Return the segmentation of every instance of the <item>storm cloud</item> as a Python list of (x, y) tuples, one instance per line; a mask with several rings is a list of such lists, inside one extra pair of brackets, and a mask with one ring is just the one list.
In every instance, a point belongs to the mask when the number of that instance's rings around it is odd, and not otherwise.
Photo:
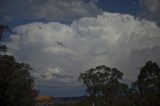
[[(8, 46), (13, 54), (15, 55), (18, 60), (31, 64), (34, 69), (32, 73), (36, 80), (39, 85), (43, 84), (55, 86), (60, 85), (76, 86), (79, 85), (78, 78), (79, 74), (89, 69), (98, 65), (105, 65), (111, 67), (116, 67), (124, 73), (124, 78), (128, 80), (128, 81), (132, 81), (136, 79), (140, 67), (143, 66), (146, 61), (151, 60), (155, 61), (160, 63), (160, 45), (160, 38), (159, 34), (160, 32), (160, 28), (153, 22), (141, 19), (138, 19), (130, 15), (124, 14), (112, 13), (104, 12), (103, 14), (99, 15), (95, 18), (82, 18), (73, 22), (71, 25), (67, 25), (56, 22), (50, 22), (46, 23), (42, 22), (36, 22), (28, 24), (18, 26), (13, 29), (14, 34), (10, 35), (10, 41), (8, 42)], [(66, 46), (61, 46), (56, 43), (59, 42)]]

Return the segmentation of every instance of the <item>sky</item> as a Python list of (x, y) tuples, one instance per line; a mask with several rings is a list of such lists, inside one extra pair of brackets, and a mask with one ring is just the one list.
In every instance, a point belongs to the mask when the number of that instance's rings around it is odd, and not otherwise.
[(84, 85), (78, 80), (80, 73), (100, 65), (105, 65), (112, 68), (115, 67), (124, 73), (123, 80), (127, 85), (136, 80), (136, 79), (141, 67), (150, 59), (160, 65), (160, 0), (0, 0), (0, 24), (8, 24), (13, 32), (7, 38), (6, 43), (9, 49), (9, 53), (15, 56), (18, 62), (24, 62), (31, 65), (34, 69), (30, 72), (35, 79), (35, 88), (39, 90), (41, 95), (49, 95), (57, 97), (72, 96), (83, 96), (85, 93), (84, 89), (85, 89)]

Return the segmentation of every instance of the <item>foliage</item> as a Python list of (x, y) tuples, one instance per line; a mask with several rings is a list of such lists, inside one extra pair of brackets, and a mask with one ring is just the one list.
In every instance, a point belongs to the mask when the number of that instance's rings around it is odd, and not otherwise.
[(89, 70), (83, 73), (81, 73), (79, 78), (86, 86), (86, 91), (89, 95), (92, 101), (92, 103), (97, 104), (95, 103), (100, 101), (105, 104), (109, 102), (111, 98), (116, 97), (114, 96), (126, 95), (126, 94), (128, 90), (128, 86), (125, 84), (119, 82), (120, 79), (122, 79), (123, 73), (118, 70), (119, 69), (114, 68), (110, 68), (104, 65), (100, 65), (102, 66), (97, 66), (96, 68), (92, 68)]
[[(30, 74), (30, 72), (32, 69), (29, 65), (24, 63), (20, 63), (16, 62), (16, 61), (13, 56), (5, 55), (5, 52), (7, 52), (7, 47), (3, 44), (0, 44), (0, 99), (1, 106), (34, 106), (35, 104), (35, 96), (37, 96), (37, 91), (33, 89), (34, 83), (34, 81)], [(1, 43), (2, 39), (2, 35), (4, 30), (8, 28), (8, 26), (2, 25), (0, 25), (0, 43)]]
[(160, 103), (158, 102), (160, 98), (160, 70), (159, 66), (155, 63), (151, 62), (153, 61), (149, 61), (147, 62), (146, 62), (145, 66), (142, 67), (140, 73), (138, 77), (138, 82), (137, 80), (139, 90), (141, 95), (142, 97), (143, 95), (143, 102), (145, 102), (146, 106), (156, 106), (160, 105)]
[(5, 45), (1, 44), (0, 45), (0, 52), (4, 53), (7, 52), (7, 47)]
[(3, 35), (4, 31), (9, 31), (11, 34), (11, 31), (8, 26), (9, 25), (0, 24), (0, 41), (4, 40), (3, 39)]
[[(141, 68), (140, 73), (138, 76), (138, 80), (132, 83), (131, 87), (129, 89), (127, 85), (120, 82), (119, 80), (122, 79), (122, 75), (123, 75), (120, 71), (114, 68), (110, 68), (103, 65), (95, 68), (91, 68), (91, 69), (85, 72), (80, 74), (80, 80), (85, 84), (87, 89), (87, 93), (88, 93), (92, 102), (94, 102), (95, 106), (160, 106), (160, 70), (159, 66), (151, 61), (149, 61)], [(89, 104), (85, 106), (91, 106), (91, 102), (84, 101), (84, 104), (87, 103)], [(84, 106), (79, 104), (78, 106)]]
[(146, 66), (142, 67), (140, 73), (138, 77), (138, 87), (141, 93), (146, 93), (150, 92), (151, 93), (158, 92), (160, 89), (160, 70), (159, 66), (155, 63), (151, 62), (153, 61), (149, 61), (144, 65)]
[(36, 91), (33, 88), (33, 79), (30, 74), (31, 69), (29, 65), (22, 63), (17, 63), (14, 58), (13, 56), (4, 55), (0, 55), (0, 101), (1, 105), (6, 106), (34, 106), (34, 99), (36, 95)]
[(0, 24), (0, 53), (4, 52), (2, 53), (7, 52), (7, 48), (6, 45), (2, 44), (1, 44), (3, 40), (3, 35), (4, 31), (8, 31), (11, 32), (11, 31), (7, 25)]

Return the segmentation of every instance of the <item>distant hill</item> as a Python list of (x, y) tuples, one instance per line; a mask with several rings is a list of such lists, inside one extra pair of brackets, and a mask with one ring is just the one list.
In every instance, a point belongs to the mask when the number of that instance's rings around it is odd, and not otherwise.
[(77, 103), (83, 100), (84, 100), (85, 97), (83, 96), (79, 96), (81, 97), (58, 97), (54, 98), (54, 104), (58, 105), (63, 104)]

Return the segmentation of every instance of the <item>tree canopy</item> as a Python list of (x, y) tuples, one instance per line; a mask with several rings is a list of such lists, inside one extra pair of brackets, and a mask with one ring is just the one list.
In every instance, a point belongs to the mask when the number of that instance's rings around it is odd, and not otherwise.
[[(21, 63), (17, 62), (13, 56), (7, 55), (4, 53), (7, 51), (7, 47), (3, 44), (0, 44), (0, 104), (2, 106), (34, 106), (35, 104), (35, 98), (37, 95), (37, 91), (33, 89), (34, 85), (34, 80), (30, 73), (32, 69), (29, 64)], [(3, 30), (8, 26), (0, 25), (0, 37), (2, 38)], [(3, 39), (0, 39), (0, 43), (1, 43), (1, 40)]]
[(86, 86), (86, 91), (89, 95), (91, 98), (94, 105), (97, 99), (97, 98), (102, 97), (107, 101), (115, 96), (124, 95), (128, 90), (128, 86), (125, 84), (119, 82), (120, 79), (122, 79), (123, 73), (119, 71), (119, 70), (115, 68), (111, 68), (104, 65), (100, 65), (102, 66), (97, 66), (96, 68), (92, 68), (88, 70), (83, 73), (81, 73), (79, 78)]
[(13, 56), (4, 55), (0, 55), (0, 100), (1, 106), (3, 103), (3, 106), (34, 106), (35, 101), (34, 101), (36, 94), (36, 90), (33, 89), (34, 83), (34, 81), (30, 74), (30, 72), (32, 69), (29, 65), (24, 63), (20, 63), (16, 62)]
[(34, 106), (34, 99), (36, 95), (36, 90), (33, 89), (34, 81), (30, 74), (31, 68), (28, 64), (20, 63), (16, 62), (13, 56), (4, 55), (0, 55), (0, 100), (1, 106), (3, 103), (3, 106)]
[(140, 104), (143, 104), (147, 106), (160, 106), (160, 101), (159, 103), (160, 95), (160, 69), (158, 65), (157, 64), (157, 63), (150, 61), (149, 61), (141, 68), (140, 73), (138, 76), (137, 84), (141, 98), (141, 102), (143, 102)]
[(153, 61), (149, 61), (147, 62), (146, 62), (145, 66), (142, 67), (140, 71), (140, 73), (138, 77), (138, 87), (141, 93), (150, 92), (152, 93), (160, 91), (160, 70), (159, 66), (155, 63), (151, 62)]

